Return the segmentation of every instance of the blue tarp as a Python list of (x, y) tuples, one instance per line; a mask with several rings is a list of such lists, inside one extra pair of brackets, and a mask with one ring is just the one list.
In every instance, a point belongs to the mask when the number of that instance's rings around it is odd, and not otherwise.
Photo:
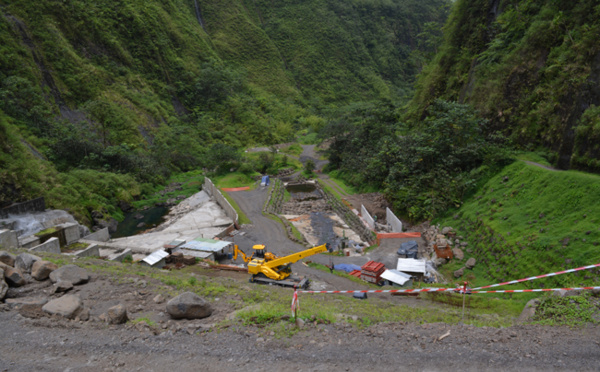
[(361, 270), (361, 267), (356, 265), (350, 264), (336, 264), (338, 265), (334, 265), (334, 269), (340, 271), (351, 272), (355, 270)]
[(415, 241), (407, 241), (409, 242), (402, 243), (400, 247), (397, 252), (398, 255), (402, 255), (407, 257), (408, 258), (416, 258), (418, 251), (418, 243)]
[(268, 186), (270, 182), (269, 176), (267, 175), (262, 177), (261, 185), (266, 186)]

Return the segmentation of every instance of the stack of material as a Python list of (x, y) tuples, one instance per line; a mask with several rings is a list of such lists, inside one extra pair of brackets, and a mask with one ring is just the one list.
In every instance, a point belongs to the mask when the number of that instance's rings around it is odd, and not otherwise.
[(379, 284), (381, 281), (381, 274), (386, 270), (384, 264), (374, 261), (370, 261), (361, 267), (361, 279), (370, 283)]
[(349, 275), (359, 278), (361, 278), (361, 271), (359, 270), (354, 270), (350, 272)]

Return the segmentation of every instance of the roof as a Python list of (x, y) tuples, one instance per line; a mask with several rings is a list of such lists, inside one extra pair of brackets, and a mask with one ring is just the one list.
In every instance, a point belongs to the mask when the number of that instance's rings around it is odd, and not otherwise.
[(426, 260), (420, 260), (409, 258), (398, 258), (397, 270), (403, 272), (420, 273), (424, 274), (426, 271)]
[(385, 271), (385, 267), (382, 263), (374, 261), (369, 261), (364, 265), (362, 266), (362, 270), (367, 271), (373, 272), (377, 273)]
[(182, 253), (187, 256), (187, 255), (195, 257), (204, 259), (208, 258), (212, 258), (213, 254), (214, 253), (210, 252), (194, 250), (182, 249), (184, 250), (181, 250)]
[(385, 279), (392, 282), (396, 283), (400, 285), (404, 285), (406, 282), (410, 280), (411, 276), (405, 273), (392, 269), (387, 269), (381, 276), (381, 278)]
[(141, 260), (151, 266), (155, 265), (157, 263), (168, 256), (170, 255), (165, 251), (163, 250), (157, 250), (143, 259)]
[(204, 238), (197, 238), (180, 246), (180, 248), (191, 250), (210, 252), (222, 252), (224, 248), (225, 248), (233, 244), (228, 241), (216, 240)]

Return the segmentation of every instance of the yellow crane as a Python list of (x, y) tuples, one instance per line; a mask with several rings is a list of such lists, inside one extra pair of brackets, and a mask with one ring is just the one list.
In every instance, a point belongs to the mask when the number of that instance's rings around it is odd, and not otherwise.
[(309, 283), (308, 279), (291, 278), (291, 264), (299, 260), (328, 250), (328, 244), (318, 246), (283, 257), (279, 257), (272, 253), (267, 251), (265, 245), (254, 245), (252, 255), (248, 256), (235, 244), (233, 258), (235, 261), (239, 255), (248, 265), (248, 271), (251, 276), (250, 282), (255, 282), (267, 284), (275, 284), (285, 286), (295, 286), (301, 288), (306, 288)]

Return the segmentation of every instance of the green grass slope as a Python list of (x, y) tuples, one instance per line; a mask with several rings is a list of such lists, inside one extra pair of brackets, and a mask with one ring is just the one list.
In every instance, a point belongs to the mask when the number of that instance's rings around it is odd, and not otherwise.
[[(471, 273), (468, 269), (466, 279), (480, 285), (489, 284), (593, 264), (600, 262), (600, 176), (573, 171), (551, 171), (519, 160), (505, 168), (478, 190), (460, 209), (450, 212), (448, 217), (437, 222), (445, 226), (452, 226), (470, 243), (465, 252), (466, 258), (475, 257), (478, 263)], [(576, 286), (584, 284), (598, 284), (598, 269), (542, 279), (524, 284), (531, 288), (547, 288), (555, 286)], [(442, 268), (450, 275), (452, 271), (462, 267), (464, 263), (452, 262)]]

